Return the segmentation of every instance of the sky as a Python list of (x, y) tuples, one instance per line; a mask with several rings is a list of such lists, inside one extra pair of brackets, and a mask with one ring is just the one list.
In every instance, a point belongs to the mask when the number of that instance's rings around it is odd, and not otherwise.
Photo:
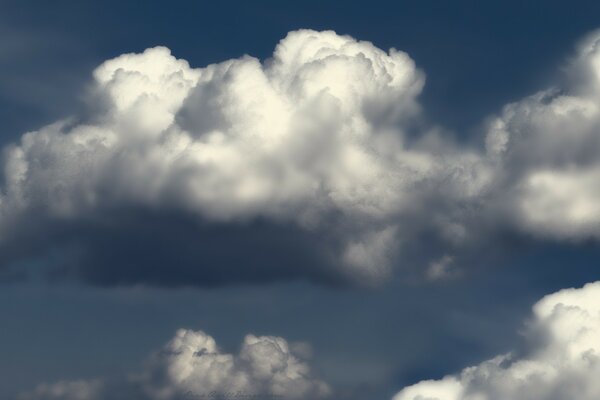
[(133, 399), (234, 398), (232, 392), (264, 399), (414, 400), (595, 399), (600, 393), (594, 378), (600, 370), (600, 288), (598, 281), (600, 222), (600, 37), (596, 2), (419, 2), (259, 2), (0, 1), (0, 144), (3, 148), (0, 189), (0, 399)]

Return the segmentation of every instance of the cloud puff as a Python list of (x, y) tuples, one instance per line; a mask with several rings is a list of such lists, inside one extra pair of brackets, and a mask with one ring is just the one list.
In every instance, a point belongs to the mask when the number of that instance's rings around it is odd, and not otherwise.
[(22, 394), (19, 398), (23, 400), (48, 400), (141, 399), (155, 400), (205, 398), (223, 399), (240, 398), (317, 399), (328, 397), (331, 391), (327, 384), (311, 376), (309, 366), (295, 355), (294, 346), (305, 350), (306, 344), (291, 345), (282, 338), (269, 336), (257, 337), (251, 334), (245, 337), (239, 354), (235, 355), (222, 352), (217, 346), (213, 338), (200, 331), (181, 329), (165, 347), (151, 358), (140, 372), (119, 380), (64, 381), (52, 384), (43, 384), (30, 392)]
[(600, 148), (600, 32), (595, 32), (582, 41), (574, 58), (569, 64), (566, 81), (556, 87), (541, 92), (505, 107), (501, 115), (493, 120), (486, 138), (487, 151), (490, 159), (497, 163), (498, 176), (497, 191), (502, 193), (495, 200), (502, 204), (502, 213), (521, 229), (543, 237), (564, 238), (597, 238), (600, 234), (600, 209), (597, 205), (600, 193), (600, 159), (598, 155)]
[[(291, 33), (276, 48), (273, 59), (266, 65), (249, 56), (198, 69), (191, 69), (185, 61), (174, 58), (166, 48), (152, 48), (141, 54), (128, 54), (106, 62), (95, 70), (96, 91), (105, 100), (108, 110), (89, 124), (56, 124), (23, 136), (20, 145), (9, 150), (4, 205), (5, 213), (28, 207), (44, 207), (53, 216), (72, 217), (112, 201), (129, 201), (157, 207), (184, 207), (207, 218), (221, 220), (261, 215), (309, 221), (319, 209), (329, 207), (367, 215), (380, 215), (396, 209), (401, 196), (388, 184), (409, 184), (420, 177), (409, 173), (404, 179), (392, 179), (403, 172), (391, 167), (400, 156), (401, 144), (394, 124), (385, 127), (385, 115), (392, 124), (414, 111), (414, 97), (422, 87), (422, 79), (408, 55), (393, 50), (388, 54), (367, 43), (325, 32), (300, 31)], [(434, 163), (428, 155), (408, 154), (405, 168), (426, 173)]]
[[(85, 117), (59, 122), (22, 136), (21, 142), (6, 149), (5, 182), (0, 199), (0, 245), (8, 249), (2, 264), (45, 251), (55, 251), (63, 271), (97, 283), (162, 282), (177, 284), (212, 284), (265, 276), (274, 278), (301, 277), (324, 280), (348, 279), (367, 283), (382, 281), (388, 274), (398, 251), (420, 230), (430, 230), (455, 239), (464, 234), (459, 221), (446, 209), (477, 196), (490, 176), (476, 152), (460, 150), (434, 132), (412, 137), (408, 134), (418, 119), (419, 107), (416, 100), (425, 80), (408, 55), (393, 48), (387, 53), (370, 44), (330, 32), (300, 31), (292, 32), (277, 45), (272, 58), (263, 63), (249, 56), (195, 69), (163, 47), (151, 48), (140, 54), (127, 54), (105, 62), (95, 70), (91, 109)], [(261, 243), (245, 253), (239, 265), (232, 265), (221, 254), (209, 255), (219, 246), (232, 253), (227, 238), (251, 231), (241, 242), (263, 233), (245, 228), (256, 223), (279, 238), (271, 245)], [(277, 256), (296, 247), (296, 243), (305, 243), (314, 260), (303, 258), (304, 267)], [(228, 231), (223, 242), (214, 243), (219, 231)], [(116, 263), (114, 271), (105, 274), (94, 267), (109, 269)], [(107, 251), (118, 255), (107, 261)], [(265, 243), (274, 236), (267, 233)]]
[(600, 373), (600, 282), (595, 282), (578, 289), (566, 289), (545, 297), (533, 307), (533, 318), (530, 334), (531, 349), (519, 356), (509, 354), (499, 356), (476, 366), (464, 369), (459, 375), (452, 375), (439, 380), (424, 381), (404, 389), (395, 396), (394, 400), (521, 400), (529, 399), (546, 400), (560, 400), (569, 399), (588, 400), (597, 399), (600, 395), (600, 385), (597, 379)]

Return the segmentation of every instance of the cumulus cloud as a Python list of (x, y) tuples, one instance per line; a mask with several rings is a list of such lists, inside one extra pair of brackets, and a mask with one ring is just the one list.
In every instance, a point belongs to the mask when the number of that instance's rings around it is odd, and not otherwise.
[(582, 41), (576, 55), (567, 68), (567, 79), (561, 84), (512, 104), (507, 105), (499, 116), (493, 120), (486, 138), (487, 151), (492, 162), (496, 162), (498, 178), (496, 190), (503, 193), (497, 195), (496, 201), (501, 204), (502, 214), (523, 230), (543, 237), (576, 239), (598, 237), (600, 233), (600, 210), (597, 206), (600, 192), (599, 180), (600, 174), (600, 55), (600, 32), (595, 32)]
[[(289, 33), (277, 46), (271, 59), (263, 62), (249, 56), (195, 69), (163, 47), (151, 48), (140, 54), (125, 54), (102, 64), (94, 71), (93, 108), (84, 118), (62, 121), (23, 135), (20, 142), (6, 150), (5, 182), (0, 199), (0, 244), (12, 249), (3, 264), (35, 252), (61, 249), (58, 262), (63, 271), (97, 283), (155, 282), (205, 284), (264, 278), (305, 277), (323, 280), (347, 279), (369, 283), (385, 279), (402, 244), (407, 243), (419, 229), (445, 232), (455, 240), (462, 226), (455, 216), (427, 207), (432, 204), (460, 203), (478, 195), (489, 176), (476, 152), (458, 149), (433, 131), (412, 138), (408, 133), (420, 115), (417, 100), (425, 79), (408, 55), (395, 49), (385, 52), (371, 44), (333, 33), (303, 30)], [(239, 236), (242, 243), (262, 234), (259, 227), (245, 237), (242, 231), (254, 224), (265, 228), (265, 240), (242, 254), (240, 265), (231, 265), (226, 256), (211, 253), (221, 245), (231, 254), (229, 238)], [(278, 256), (303, 242), (314, 259), (302, 258), (302, 267)], [(222, 243), (213, 244), (220, 231), (228, 231)], [(118, 264), (110, 274), (97, 270), (114, 264)], [(106, 252), (118, 255), (107, 261)]]
[[(121, 379), (65, 381), (52, 384), (43, 384), (31, 391), (20, 395), (20, 400), (51, 400), (138, 399), (153, 400), (206, 398), (223, 399), (237, 398), (272, 399), (319, 399), (329, 397), (331, 390), (327, 384), (313, 377), (308, 364), (297, 357), (297, 353), (306, 353), (306, 344), (290, 344), (280, 337), (246, 335), (238, 355), (225, 353), (219, 349), (214, 339), (203, 332), (181, 329), (163, 349), (152, 356), (141, 371)], [(301, 351), (294, 351), (297, 346)]]
[(440, 380), (423, 381), (400, 391), (393, 399), (398, 400), (561, 400), (569, 399), (588, 400), (600, 398), (600, 385), (597, 379), (600, 373), (600, 282), (595, 282), (578, 289), (566, 289), (545, 297), (533, 307), (533, 318), (530, 328), (530, 341), (531, 347), (526, 353), (519, 356), (512, 354), (502, 355), (475, 366), (464, 369), (460, 374), (447, 376)]
[(302, 30), (289, 33), (276, 47), (272, 57), (263, 62), (249, 55), (196, 69), (161, 46), (107, 61), (95, 69), (90, 111), (28, 133), (5, 151), (4, 179), (0, 199), (0, 261), (8, 277), (19, 275), (13, 271), (42, 257), (54, 276), (68, 276), (98, 284), (210, 285), (240, 282), (298, 278), (330, 282), (381, 283), (398, 264), (407, 276), (415, 273), (434, 279), (455, 274), (462, 264), (461, 255), (497, 232), (523, 232), (539, 238), (572, 239), (598, 237), (600, 230), (599, 186), (600, 72), (600, 33), (585, 39), (568, 68), (568, 79), (554, 87), (507, 106), (489, 122), (483, 149), (452, 143), (442, 130), (423, 122), (417, 98), (424, 84), (424, 76), (407, 54), (394, 49), (383, 51), (372, 44), (330, 32)]
[[(226, 352), (220, 349), (213, 338), (203, 332), (181, 329), (163, 348), (149, 357), (140, 369), (120, 378), (65, 381), (41, 385), (19, 396), (19, 400), (93, 400), (98, 399), (133, 400), (137, 399), (158, 400), (192, 398), (206, 398), (229, 399), (237, 393), (253, 398), (312, 399), (339, 398), (338, 393), (314, 375), (306, 359), (311, 352), (307, 343), (290, 343), (279, 337), (246, 335), (237, 354)], [(518, 345), (519, 350), (498, 356), (438, 380), (428, 380), (406, 387), (394, 396), (394, 400), (562, 400), (570, 399), (591, 400), (600, 397), (600, 386), (597, 379), (600, 369), (600, 281), (575, 289), (565, 289), (544, 297), (533, 306), (533, 315), (527, 323), (524, 343)]]

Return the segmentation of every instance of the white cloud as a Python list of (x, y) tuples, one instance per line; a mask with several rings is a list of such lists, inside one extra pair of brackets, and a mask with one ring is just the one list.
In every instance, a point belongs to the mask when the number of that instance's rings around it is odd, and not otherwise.
[(572, 167), (556, 170), (541, 170), (530, 173), (524, 181), (518, 205), (530, 228), (555, 235), (562, 236), (581, 236), (596, 237), (600, 236), (600, 191), (600, 165), (590, 168), (582, 168)]
[[(40, 385), (31, 391), (20, 395), (19, 400), (67, 400), (124, 399), (169, 400), (187, 398), (200, 398), (204, 395), (224, 399), (231, 398), (232, 393), (240, 393), (257, 398), (306, 399), (332, 398), (336, 394), (328, 385), (314, 376), (307, 362), (301, 359), (312, 353), (305, 343), (291, 344), (279, 337), (246, 335), (238, 354), (221, 351), (212, 337), (200, 331), (181, 329), (163, 348), (147, 360), (140, 371), (120, 378), (68, 381)], [(527, 337), (528, 348), (516, 353), (504, 354), (439, 380), (427, 380), (405, 388), (394, 396), (394, 400), (562, 400), (570, 399), (593, 400), (600, 396), (600, 385), (597, 379), (600, 373), (600, 282), (594, 282), (577, 289), (565, 289), (543, 298), (533, 306), (533, 318), (528, 322)]]
[[(45, 239), (20, 252), (25, 254), (76, 240), (86, 241), (79, 253), (94, 254), (95, 226), (143, 237), (148, 216), (134, 222), (129, 211), (162, 215), (176, 214), (183, 219), (224, 226), (241, 226), (258, 221), (295, 228), (312, 238), (318, 260), (303, 268), (289, 267), (287, 262), (272, 261), (281, 271), (265, 267), (269, 276), (351, 280), (372, 285), (387, 278), (395, 265), (439, 276), (449, 263), (435, 263), (447, 256), (460, 269), (462, 250), (499, 230), (519, 231), (542, 238), (577, 239), (600, 236), (599, 184), (600, 168), (600, 34), (594, 33), (582, 43), (568, 70), (573, 79), (507, 106), (490, 124), (486, 134), (486, 149), (474, 149), (448, 142), (440, 129), (425, 129), (408, 134), (420, 117), (417, 99), (425, 80), (408, 55), (393, 49), (386, 52), (371, 44), (333, 33), (302, 30), (289, 33), (276, 47), (271, 59), (262, 62), (250, 55), (197, 69), (171, 55), (168, 49), (159, 47), (109, 60), (96, 69), (90, 116), (56, 123), (23, 135), (20, 142), (6, 150), (5, 180), (0, 197), (0, 248)], [(248, 269), (246, 265), (227, 266), (224, 281), (240, 279)], [(197, 267), (192, 261), (184, 269), (217, 269), (213, 275), (222, 275), (220, 260), (210, 260)], [(141, 269), (125, 274), (129, 282), (146, 282)], [(87, 258), (70, 264), (92, 265)], [(423, 237), (430, 241), (422, 255)], [(46, 240), (55, 231), (65, 233)], [(193, 271), (185, 276), (201, 276)]]
[(598, 178), (600, 169), (600, 81), (600, 32), (596, 32), (583, 41), (568, 68), (569, 79), (555, 88), (546, 90), (505, 107), (501, 115), (492, 122), (487, 137), (487, 148), (489, 156), (498, 163), (497, 202), (503, 204), (504, 214), (519, 228), (543, 237), (566, 238), (578, 238), (598, 237), (600, 233), (600, 210), (597, 206), (600, 190)]
[(545, 297), (535, 305), (530, 337), (533, 347), (528, 354), (518, 357), (509, 354), (499, 356), (476, 366), (467, 368), (457, 375), (452, 375), (436, 381), (424, 381), (404, 389), (395, 396), (393, 400), (564, 400), (568, 399), (591, 400), (600, 398), (600, 385), (597, 379), (600, 373), (600, 282), (595, 282), (578, 289), (566, 289)]
[[(25, 229), (27, 219), (38, 218), (35, 229), (41, 229), (43, 219), (58, 223), (94, 220), (95, 215), (129, 207), (168, 213), (175, 210), (195, 219), (224, 224), (261, 218), (280, 223), (294, 224), (309, 232), (319, 232), (333, 238), (329, 253), (334, 254), (336, 274), (375, 283), (387, 276), (395, 253), (411, 232), (438, 211), (423, 208), (428, 202), (449, 203), (477, 197), (490, 176), (477, 153), (459, 149), (432, 132), (411, 140), (405, 132), (420, 112), (416, 100), (425, 80), (408, 55), (393, 49), (386, 53), (371, 44), (333, 33), (302, 30), (290, 33), (277, 45), (272, 58), (263, 63), (250, 55), (195, 69), (160, 46), (138, 54), (127, 54), (108, 61), (96, 68), (92, 115), (81, 122), (63, 121), (24, 135), (19, 144), (7, 149), (4, 192), (0, 198), (0, 240), (7, 241)], [(429, 221), (425, 225), (461, 225), (450, 216)]]
[[(217, 399), (240, 398), (240, 394), (247, 398), (314, 399), (329, 397), (331, 390), (327, 384), (311, 376), (310, 367), (294, 355), (293, 346), (280, 337), (246, 335), (238, 355), (221, 352), (213, 338), (200, 331), (181, 329), (167, 345), (150, 359), (141, 371), (121, 380), (64, 381), (53, 384), (42, 384), (32, 391), (21, 395), (22, 400), (61, 400), (127, 399), (168, 400), (184, 398), (213, 398)], [(301, 348), (307, 348), (304, 343)]]

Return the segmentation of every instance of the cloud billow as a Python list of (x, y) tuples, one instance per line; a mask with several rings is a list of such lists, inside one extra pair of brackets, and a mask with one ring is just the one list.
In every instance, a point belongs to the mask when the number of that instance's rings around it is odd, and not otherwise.
[(298, 353), (305, 353), (309, 346), (304, 343), (289, 343), (281, 337), (246, 335), (238, 355), (223, 352), (212, 337), (201, 331), (180, 329), (162, 350), (152, 355), (140, 370), (130, 376), (105, 379), (62, 381), (50, 384), (41, 384), (31, 391), (20, 394), (19, 400), (59, 400), (142, 399), (146, 400), (210, 398), (220, 400), (237, 398), (298, 400), (328, 398), (331, 393), (330, 387), (322, 381), (312, 376), (309, 365), (298, 357)]
[[(17, 249), (4, 256), (3, 264), (50, 249), (60, 254), (56, 273), (80, 277), (95, 283), (214, 284), (248, 280), (302, 278), (324, 281), (380, 282), (388, 276), (402, 237), (413, 234), (402, 223), (403, 215), (417, 220), (424, 211), (420, 205), (431, 196), (431, 189), (450, 178), (465, 188), (446, 195), (461, 198), (477, 191), (478, 182), (463, 178), (478, 161), (476, 155), (448, 151), (439, 136), (429, 135), (410, 141), (405, 132), (420, 114), (416, 98), (424, 83), (423, 75), (406, 54), (393, 49), (386, 53), (371, 44), (333, 33), (304, 30), (290, 33), (276, 48), (273, 57), (264, 63), (248, 56), (197, 69), (172, 56), (166, 47), (150, 48), (141, 54), (126, 54), (104, 63), (94, 71), (93, 110), (83, 121), (65, 120), (24, 135), (19, 143), (6, 150), (5, 181), (0, 206), (0, 240), (3, 246)], [(311, 254), (294, 259), (281, 254)]]
[(570, 62), (566, 82), (506, 106), (501, 114), (491, 122), (486, 141), (488, 155), (498, 170), (496, 188), (498, 192), (504, 191), (494, 200), (505, 205), (499, 207), (502, 214), (506, 216), (519, 228), (540, 237), (559, 239), (574, 239), (597, 238), (600, 234), (599, 182), (600, 172), (600, 44), (600, 33), (595, 32), (580, 43), (576, 57)]
[(596, 205), (600, 116), (600, 35), (594, 34), (583, 42), (569, 68), (577, 78), (507, 106), (487, 126), (484, 149), (451, 142), (441, 129), (423, 123), (418, 97), (425, 77), (406, 53), (392, 49), (386, 53), (372, 44), (330, 32), (302, 30), (289, 33), (276, 47), (272, 57), (263, 63), (250, 55), (195, 69), (162, 46), (106, 61), (95, 70), (89, 112), (24, 135), (18, 143), (5, 149), (4, 181), (0, 199), (0, 260), (5, 276), (18, 276), (22, 267), (99, 284), (212, 285), (292, 279), (306, 279), (333, 284), (356, 283), (371, 285), (387, 280), (394, 268), (404, 275), (437, 279), (452, 275), (461, 263), (461, 256), (502, 231), (564, 241), (599, 236), (600, 211)]
[(548, 400), (564, 400), (568, 399), (591, 400), (600, 397), (600, 386), (597, 379), (600, 369), (600, 282), (595, 282), (578, 289), (566, 289), (542, 298), (533, 308), (534, 314), (530, 326), (529, 349), (522, 355), (508, 354), (499, 356), (475, 366), (464, 369), (460, 374), (447, 376), (442, 379), (424, 381), (408, 387), (398, 393), (392, 400), (523, 400), (527, 399)]

